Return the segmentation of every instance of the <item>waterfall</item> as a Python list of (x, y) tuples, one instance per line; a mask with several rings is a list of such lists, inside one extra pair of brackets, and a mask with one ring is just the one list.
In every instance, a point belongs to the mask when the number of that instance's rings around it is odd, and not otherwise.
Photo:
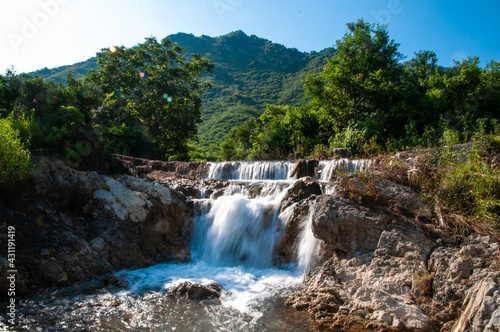
[(289, 175), (295, 163), (286, 161), (272, 161), (246, 162), (235, 161), (231, 162), (217, 162), (211, 163), (207, 176), (207, 178), (212, 178), (248, 180), (284, 180), (289, 179)]
[(274, 244), (279, 237), (281, 221), (278, 214), (281, 201), (286, 192), (286, 188), (274, 195), (264, 196), (259, 196), (253, 199), (241, 194), (235, 194), (228, 196), (223, 196), (214, 201), (210, 209), (205, 211), (196, 218), (193, 239), (193, 252), (197, 255), (196, 259), (200, 259), (217, 266), (227, 266), (242, 265), (261, 268), (272, 266), (272, 259)]
[(300, 239), (298, 253), (298, 263), (299, 269), (305, 273), (315, 266), (314, 265), (317, 261), (319, 248), (320, 246), (321, 240), (315, 238), (312, 232), (313, 213), (315, 201), (310, 205), (308, 214), (303, 223), (303, 227), (300, 235)]
[[(235, 162), (231, 163), (212, 163), (208, 177), (223, 176), (230, 181), (215, 181), (226, 186), (222, 195), (216, 198), (206, 198), (207, 187), (200, 185), (198, 199), (192, 199), (196, 211), (192, 222), (185, 226), (194, 228), (191, 238), (191, 261), (187, 263), (164, 263), (141, 269), (119, 271), (114, 276), (126, 279), (129, 285), (126, 289), (113, 293), (84, 294), (61, 299), (56, 298), (65, 294), (50, 295), (48, 300), (42, 300), (39, 305), (44, 315), (26, 317), (25, 322), (26, 327), (38, 320), (44, 325), (48, 314), (51, 318), (49, 325), (68, 326), (80, 330), (98, 330), (105, 329), (125, 331), (228, 331), (311, 330), (307, 324), (308, 318), (290, 320), (286, 313), (289, 309), (283, 305), (285, 299), (302, 288), (304, 274), (316, 264), (320, 241), (314, 238), (312, 231), (312, 218), (313, 204), (309, 208), (309, 214), (301, 220), (296, 219), (301, 202), (295, 202), (282, 211), (282, 204), (289, 190), (297, 180), (288, 176), (294, 164), (290, 162), (257, 162), (253, 163)], [(198, 301), (170, 297), (168, 291), (186, 281), (207, 286), (218, 284), (223, 290), (218, 300)], [(285, 266), (275, 266), (282, 242), (291, 251), (297, 248), (295, 253), (286, 253), (288, 259), (298, 257), (297, 261)], [(333, 183), (323, 183), (325, 191), (332, 190)], [(61, 311), (61, 302), (65, 308)]]
[(348, 159), (343, 158), (343, 159), (319, 161), (319, 180), (322, 182), (329, 182), (332, 176), (336, 171), (340, 171), (353, 173), (357, 171), (365, 171), (372, 165), (373, 161), (369, 159), (360, 159), (356, 160)]

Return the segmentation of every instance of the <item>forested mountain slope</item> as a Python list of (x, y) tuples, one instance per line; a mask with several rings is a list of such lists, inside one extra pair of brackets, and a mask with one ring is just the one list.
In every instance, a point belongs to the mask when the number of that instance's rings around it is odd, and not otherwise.
[[(203, 79), (211, 82), (212, 88), (202, 97), (204, 114), (199, 129), (199, 146), (205, 150), (213, 153), (232, 128), (253, 117), (257, 117), (263, 113), (267, 104), (288, 105), (304, 105), (305, 99), (302, 81), (308, 73), (320, 73), (326, 63), (326, 58), (333, 56), (335, 51), (332, 47), (318, 52), (304, 53), (253, 35), (249, 36), (240, 30), (223, 36), (213, 38), (208, 36), (197, 37), (191, 34), (179, 33), (168, 37), (190, 53), (207, 55), (215, 66), (215, 70)], [(76, 78), (83, 78), (89, 70), (96, 68), (96, 57), (73, 65), (49, 69), (45, 68), (34, 73), (44, 78), (58, 82), (64, 81), (69, 72)]]

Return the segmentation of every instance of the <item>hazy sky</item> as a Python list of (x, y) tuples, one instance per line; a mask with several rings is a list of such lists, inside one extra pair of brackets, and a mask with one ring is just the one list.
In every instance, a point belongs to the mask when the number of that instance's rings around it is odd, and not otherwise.
[(218, 36), (237, 30), (242, 30), (249, 35), (253, 34), (301, 51), (320, 50), (334, 45), (346, 32), (345, 24), (361, 18), (374, 23), (388, 24), (391, 38), (401, 44), (400, 51), (411, 59), (418, 50), (432, 50), (436, 52), (441, 65), (450, 66), (453, 58), (460, 59), (469, 56), (478, 55), (483, 65), (493, 59), (500, 61), (500, 0), (463, 1), (457, 0), (237, 0), (0, 0), (0, 74), (13, 65), (18, 73), (70, 64), (88, 59), (101, 49), (113, 45), (132, 46), (144, 41), (145, 37), (154, 36), (161, 38), (174, 33), (183, 32), (199, 35)]

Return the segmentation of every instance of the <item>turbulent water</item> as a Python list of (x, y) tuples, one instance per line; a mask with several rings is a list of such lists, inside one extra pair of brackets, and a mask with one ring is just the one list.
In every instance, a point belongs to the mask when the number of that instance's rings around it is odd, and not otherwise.
[[(273, 251), (291, 217), (291, 207), (280, 213), (281, 200), (296, 180), (289, 175), (294, 164), (290, 162), (212, 163), (207, 177), (232, 179), (223, 196), (215, 200), (209, 198), (194, 200), (197, 210), (191, 243), (192, 261), (186, 264), (162, 264), (139, 270), (121, 271), (116, 275), (129, 281), (129, 287), (119, 292), (110, 293), (103, 290), (96, 294), (84, 285), (46, 293), (22, 303), (19, 320), (26, 330), (108, 331), (273, 331), (316, 330), (315, 325), (305, 316), (283, 305), (286, 297), (300, 289), (304, 273), (313, 266), (317, 258), (319, 242), (311, 232), (312, 214), (308, 215), (302, 222), (298, 253), (298, 261), (287, 266), (273, 266)], [(169, 297), (167, 290), (185, 281), (203, 284), (217, 283), (224, 288), (220, 299), (197, 301)], [(327, 181), (334, 167), (333, 163), (322, 163), (323, 172), (320, 177), (320, 181)]]

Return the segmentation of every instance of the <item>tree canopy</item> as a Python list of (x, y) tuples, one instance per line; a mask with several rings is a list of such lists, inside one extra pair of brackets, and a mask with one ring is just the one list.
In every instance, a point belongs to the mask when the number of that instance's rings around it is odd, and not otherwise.
[(196, 136), (197, 126), (200, 122), (202, 112), (201, 95), (208, 84), (199, 82), (198, 76), (210, 71), (213, 67), (209, 61), (201, 56), (195, 54), (188, 56), (184, 49), (173, 43), (168, 39), (158, 41), (154, 38), (147, 38), (145, 42), (132, 48), (118, 47), (103, 50), (97, 54), (98, 68), (90, 72), (86, 80), (93, 82), (100, 86), (105, 96), (103, 107), (106, 111), (105, 118), (115, 124), (110, 129), (121, 125), (122, 130), (116, 131), (110, 130), (105, 133), (111, 136), (125, 134), (124, 131), (139, 132), (138, 127), (144, 126), (148, 134), (158, 145), (161, 152), (166, 159), (188, 159), (188, 141)]
[[(408, 63), (402, 63), (403, 57), (398, 50), (399, 44), (390, 38), (386, 27), (359, 20), (347, 25), (348, 31), (336, 44), (337, 53), (329, 59), (322, 73), (308, 75), (305, 81), (306, 94), (310, 97), (311, 101), (302, 107), (269, 106), (264, 114), (257, 119), (232, 130), (227, 139), (221, 146), (223, 159), (259, 158), (272, 159), (286, 156), (290, 158), (303, 157), (330, 157), (333, 148), (342, 147), (348, 148), (353, 155), (360, 155), (374, 149), (402, 150), (408, 147), (431, 146), (469, 141), (475, 136), (500, 131), (498, 120), (498, 104), (500, 96), (500, 62), (492, 61), (484, 69), (480, 67), (478, 58), (469, 58), (455, 63), (455, 67), (447, 69), (437, 66), (437, 55), (431, 51), (419, 51)], [(246, 151), (241, 150), (244, 146), (249, 147)]]

